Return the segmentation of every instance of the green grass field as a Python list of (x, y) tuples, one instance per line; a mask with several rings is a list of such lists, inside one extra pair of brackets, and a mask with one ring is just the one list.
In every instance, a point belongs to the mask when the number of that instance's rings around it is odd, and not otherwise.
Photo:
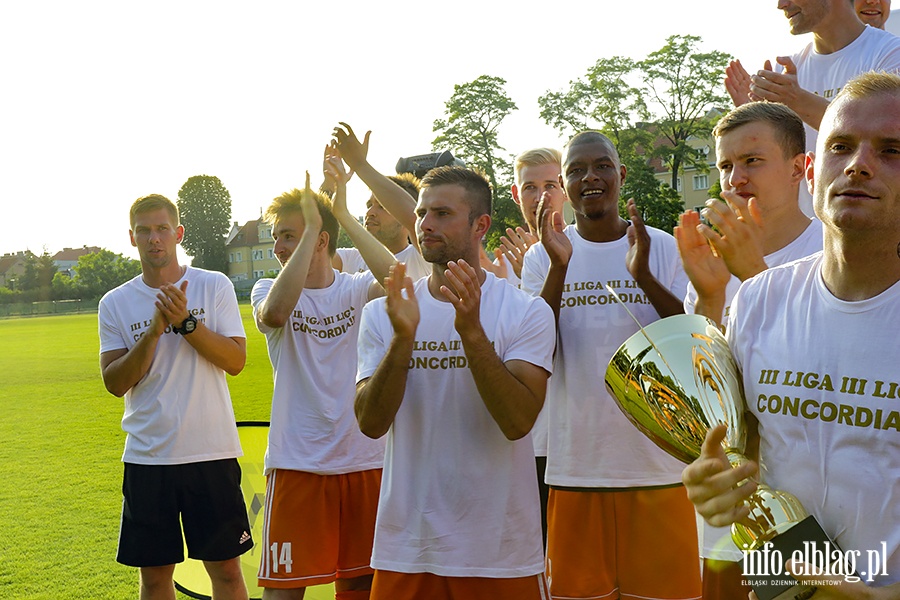
[[(119, 565), (114, 561), (121, 507), (122, 454), (125, 434), (120, 428), (124, 402), (106, 392), (99, 375), (97, 314), (74, 315), (0, 320), (0, 474), (0, 598), (57, 600), (69, 598), (117, 599), (137, 597), (137, 570)], [(248, 338), (248, 356), (244, 372), (229, 381), (237, 421), (268, 421), (270, 411), (272, 376), (263, 337), (253, 327), (248, 304), (241, 307)], [(309, 600), (331, 597), (322, 593), (307, 593)]]

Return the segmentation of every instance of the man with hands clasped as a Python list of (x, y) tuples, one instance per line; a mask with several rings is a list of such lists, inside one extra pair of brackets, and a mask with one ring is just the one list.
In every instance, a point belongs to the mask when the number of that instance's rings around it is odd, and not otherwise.
[(538, 496), (530, 431), (543, 403), (554, 343), (553, 317), (547, 305), (477, 267), (481, 240), (490, 225), (491, 191), (485, 176), (462, 167), (440, 167), (426, 173), (415, 212), (418, 244), (434, 272), (413, 284), (402, 265), (396, 265), (386, 283), (387, 298), (370, 303), (363, 311), (355, 414), (364, 433), (374, 438), (388, 437), (372, 561), (375, 573), (371, 598), (380, 600), (445, 599), (489, 600), (546, 598)]
[(139, 254), (142, 274), (105, 294), (99, 304), (100, 363), (104, 384), (113, 395), (125, 397), (125, 413), (121, 423), (125, 433), (123, 504), (117, 561), (140, 569), (140, 599), (175, 599), (173, 576), (176, 563), (182, 562), (185, 540), (190, 557), (204, 562), (216, 600), (248, 598), (238, 557), (253, 546), (246, 509), (240, 487), (241, 471), (237, 461), (241, 450), (225, 374), (238, 375), (245, 365), (245, 336), (233, 285), (224, 274), (178, 265), (177, 248), (184, 234), (176, 205), (161, 195), (148, 195), (132, 203), (130, 237)]

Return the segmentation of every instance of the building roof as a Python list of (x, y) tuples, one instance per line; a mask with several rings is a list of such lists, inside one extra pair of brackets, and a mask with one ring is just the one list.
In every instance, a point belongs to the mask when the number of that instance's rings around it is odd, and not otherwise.
[(101, 248), (97, 247), (89, 247), (85, 246), (81, 248), (65, 248), (61, 251), (57, 252), (52, 258), (53, 261), (77, 261), (82, 256), (89, 254), (97, 253), (101, 251)]
[(258, 227), (260, 220), (256, 219), (247, 222), (241, 227), (239, 232), (234, 237), (226, 246), (230, 248), (252, 246), (260, 244)]

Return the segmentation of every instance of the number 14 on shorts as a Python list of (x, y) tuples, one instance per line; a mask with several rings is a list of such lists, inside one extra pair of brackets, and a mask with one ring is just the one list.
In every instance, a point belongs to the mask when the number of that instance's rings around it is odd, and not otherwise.
[(279, 553), (279, 542), (273, 542), (269, 549), (271, 556), (271, 567), (273, 573), (278, 573), (282, 567), (284, 573), (292, 573), (291, 542), (285, 542), (280, 544), (281, 548)]

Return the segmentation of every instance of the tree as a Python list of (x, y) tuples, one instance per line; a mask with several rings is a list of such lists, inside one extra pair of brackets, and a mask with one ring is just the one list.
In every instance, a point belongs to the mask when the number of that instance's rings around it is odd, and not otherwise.
[(228, 271), (225, 240), (231, 224), (231, 196), (217, 176), (199, 175), (188, 179), (179, 191), (177, 204), (185, 230), (182, 246), (193, 257), (192, 266), (224, 272)]
[(517, 107), (504, 91), (505, 79), (483, 75), (470, 82), (455, 85), (453, 94), (445, 104), (444, 118), (434, 120), (433, 131), (439, 134), (432, 143), (434, 150), (450, 149), (469, 166), (481, 169), (490, 181), (493, 192), (493, 223), (485, 239), (489, 247), (499, 246), (499, 237), (505, 234), (506, 228), (521, 225), (521, 216), (511, 196), (510, 187), (512, 180), (512, 162), (501, 155), (504, 150), (498, 143), (498, 129), (504, 118)]
[[(700, 39), (694, 36), (671, 36), (664, 47), (640, 61), (618, 56), (598, 60), (581, 79), (570, 81), (569, 90), (562, 92), (548, 92), (538, 99), (542, 119), (561, 133), (570, 135), (588, 128), (598, 129), (612, 140), (628, 173), (621, 191), (620, 210), (625, 217), (625, 199), (634, 198), (641, 209), (648, 224), (670, 232), (684, 206), (675, 188), (678, 175), (686, 163), (707, 170), (705, 160), (686, 143), (691, 136), (708, 137), (714, 122), (707, 117), (710, 109), (723, 104), (722, 95), (715, 92), (721, 88), (720, 76), (730, 57), (720, 52), (701, 54), (694, 50)], [(658, 156), (673, 170), (672, 185), (666, 185), (656, 179), (649, 161)], [(652, 108), (660, 115), (655, 121)]]
[(70, 278), (62, 273), (57, 273), (54, 277), (52, 283), (54, 295), (57, 299), (90, 298), (94, 299), (100, 297), (108, 291), (135, 277), (141, 273), (140, 262), (112, 252), (108, 250), (103, 249), (98, 252), (84, 255), (79, 258), (77, 264), (73, 267), (74, 275)]
[(57, 269), (52, 257), (44, 247), (43, 252), (39, 257), (31, 252), (26, 253), (25, 258), (24, 271), (18, 281), (18, 289), (26, 291), (45, 289), (49, 297), (49, 290), (52, 280)]
[(732, 57), (726, 53), (716, 51), (702, 53), (697, 50), (701, 37), (673, 35), (669, 37), (664, 47), (650, 54), (638, 65), (642, 73), (645, 93), (652, 101), (650, 105), (657, 109), (658, 116), (654, 123), (655, 130), (669, 142), (660, 146), (654, 151), (669, 167), (672, 173), (671, 188), (677, 188), (677, 179), (684, 166), (695, 166), (705, 173), (708, 169), (705, 157), (687, 144), (690, 138), (704, 138), (709, 136), (717, 118), (713, 114), (714, 110), (729, 104), (721, 78)]

